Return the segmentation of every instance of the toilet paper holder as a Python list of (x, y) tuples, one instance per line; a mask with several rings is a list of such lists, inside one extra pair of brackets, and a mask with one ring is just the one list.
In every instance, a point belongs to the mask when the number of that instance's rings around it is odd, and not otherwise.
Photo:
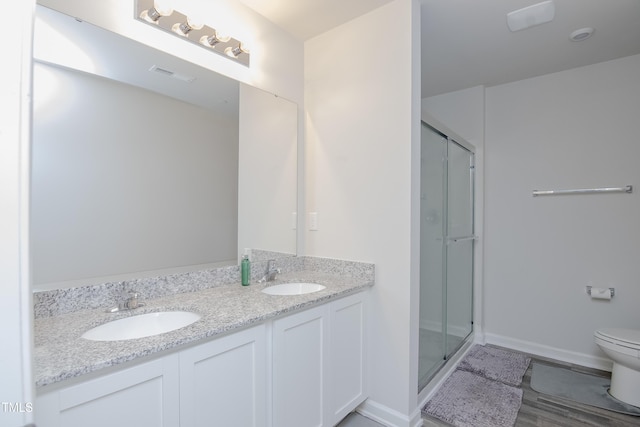
[[(586, 291), (588, 295), (591, 295), (592, 293), (592, 286), (586, 286)], [(615, 288), (611, 287), (609, 288), (608, 288), (610, 292), (610, 296), (613, 297), (615, 294)]]

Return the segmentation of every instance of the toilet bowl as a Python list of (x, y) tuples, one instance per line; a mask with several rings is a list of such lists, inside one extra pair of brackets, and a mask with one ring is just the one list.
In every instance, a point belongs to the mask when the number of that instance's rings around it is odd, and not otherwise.
[(640, 330), (607, 328), (607, 329), (597, 329), (594, 334), (595, 343), (599, 345), (606, 355), (613, 360), (613, 366), (611, 382), (611, 386), (609, 391), (612, 396), (621, 401), (640, 408)]

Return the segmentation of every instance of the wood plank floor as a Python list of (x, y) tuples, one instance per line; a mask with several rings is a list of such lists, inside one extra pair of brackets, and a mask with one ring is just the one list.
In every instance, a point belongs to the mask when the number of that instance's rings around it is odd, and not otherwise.
[[(525, 374), (522, 385), (523, 393), (523, 402), (517, 417), (515, 427), (582, 427), (586, 426), (601, 427), (609, 426), (622, 427), (640, 427), (640, 417), (626, 415), (602, 409), (539, 393), (531, 389), (530, 384), (533, 361), (543, 362), (548, 365), (568, 368), (575, 371), (610, 378), (610, 373), (551, 360), (529, 355), (532, 359), (532, 363)], [(450, 425), (439, 420), (423, 416), (424, 426), (437, 427), (444, 427)]]

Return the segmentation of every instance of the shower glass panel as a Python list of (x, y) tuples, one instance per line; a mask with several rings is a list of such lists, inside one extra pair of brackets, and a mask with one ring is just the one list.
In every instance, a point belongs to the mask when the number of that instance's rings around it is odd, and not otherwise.
[(472, 332), (472, 316), (473, 312), (472, 297), (473, 263), (473, 244), (474, 240), (473, 219), (473, 172), (474, 168), (473, 159), (473, 153), (454, 142), (450, 140), (448, 144), (447, 226), (446, 265), (446, 295), (446, 338), (447, 343), (446, 348), (447, 354), (451, 354), (460, 347), (465, 338)]
[(443, 221), (446, 189), (446, 172), (444, 159), (446, 156), (447, 138), (423, 123), (421, 137), (421, 171), (420, 260), (420, 317), (419, 340), (419, 383), (421, 389), (435, 371), (439, 368), (445, 359), (444, 326), (443, 320), (444, 310), (443, 300), (445, 296), (442, 285), (444, 278), (444, 243), (443, 238), (447, 222)]
[(473, 307), (473, 244), (474, 240), (473, 219), (473, 176), (473, 153), (423, 122), (421, 138), (421, 165), (420, 292), (419, 369), (419, 391), (423, 388), (433, 376), (462, 345), (472, 331)]

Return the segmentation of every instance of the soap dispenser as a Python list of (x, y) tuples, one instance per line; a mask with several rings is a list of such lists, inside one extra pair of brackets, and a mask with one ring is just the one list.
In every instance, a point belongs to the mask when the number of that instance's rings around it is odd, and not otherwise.
[(245, 252), (242, 258), (240, 270), (241, 270), (241, 284), (244, 286), (248, 286), (250, 283), (250, 264), (249, 255), (247, 250), (245, 250)]

